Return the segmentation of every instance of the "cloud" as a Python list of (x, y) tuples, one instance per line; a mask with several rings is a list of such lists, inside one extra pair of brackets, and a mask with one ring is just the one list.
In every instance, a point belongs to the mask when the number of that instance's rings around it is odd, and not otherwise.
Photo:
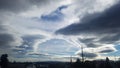
[(24, 35), (23, 38), (23, 40), (29, 42), (33, 42), (37, 39), (44, 39), (46, 37), (42, 35)]
[(47, 15), (42, 15), (40, 20), (47, 21), (51, 22), (49, 21), (54, 22), (62, 21), (64, 17), (64, 15), (61, 11), (66, 8), (68, 7), (64, 5), (65, 6), (61, 6), (59, 7), (54, 11)]
[(0, 22), (0, 47), (8, 48), (12, 46), (15, 47), (13, 46), (17, 46), (21, 45), (22, 41), (23, 41), (19, 35), (15, 32), (13, 32), (15, 31), (11, 29), (13, 28), (11, 28), (3, 23), (4, 22)]
[(119, 5), (120, 6), (119, 4), (116, 5), (108, 9), (102, 13), (92, 14), (88, 15), (82, 19), (91, 18), (92, 15), (94, 17), (94, 15), (99, 15), (99, 16), (89, 20), (87, 22), (87, 19), (84, 23), (84, 21), (82, 22), (81, 20), (81, 22), (76, 24), (72, 24), (64, 28), (57, 31), (56, 33), (61, 34), (67, 35), (71, 35), (86, 34), (105, 34), (114, 33), (112, 34), (117, 33), (119, 33), (119, 24), (120, 26), (119, 22), (120, 20), (119, 19), (120, 15), (119, 10), (120, 12), (119, 7), (120, 9)]
[[(92, 59), (92, 58), (96, 59), (95, 58), (99, 57), (99, 53), (98, 53), (97, 49), (93, 48), (83, 48), (83, 52), (84, 58)], [(81, 49), (76, 52), (74, 53), (77, 55), (81, 57), (82, 57), (82, 54)]]
[(47, 41), (40, 44), (40, 46), (38, 46), (39, 50), (38, 48), (39, 52), (51, 54), (49, 55), (64, 55), (75, 54), (73, 53), (79, 49), (75, 47), (70, 44), (63, 39), (61, 39), (55, 38), (57, 39), (53, 38), (48, 40)]
[[(22, 37), (24, 41), (23, 44), (18, 48), (22, 48), (21, 47), (26, 49), (27, 52), (31, 51), (36, 52), (38, 52), (39, 47), (38, 49), (38, 47), (40, 44), (45, 42), (51, 38), (49, 38), (47, 37), (46, 39), (46, 36), (38, 34), (34, 34), (32, 35), (25, 35)], [(26, 46), (27, 44), (27, 48)]]
[(16, 40), (16, 39), (12, 34), (0, 34), (0, 45), (3, 46), (12, 45), (12, 42), (13, 44)]
[(84, 39), (78, 38), (79, 41), (83, 43), (89, 48), (91, 48), (89, 47), (95, 48), (103, 45), (96, 43), (95, 39), (96, 41), (96, 38), (82, 38)]
[(119, 33), (115, 33), (117, 34), (107, 35), (102, 37), (99, 41), (99, 42), (104, 43), (110, 44), (114, 43), (118, 44), (120, 39), (119, 37)]
[(117, 50), (113, 47), (109, 46), (105, 46), (98, 48), (99, 49), (98, 52), (101, 53), (106, 53), (115, 52)]
[[(0, 10), (5, 11), (16, 12), (14, 13), (28, 10), (30, 9), (35, 7), (34, 6), (38, 7), (41, 6), (46, 5), (52, 3), (51, 1), (47, 0), (13, 0), (9, 1), (5, 0), (0, 0)], [(55, 2), (57, 2), (56, 0)]]
[(22, 55), (26, 55), (27, 52), (28, 51), (22, 48), (15, 48), (10, 50), (12, 50), (12, 53), (10, 54), (16, 54), (21, 56)]
[(11, 18), (9, 14), (5, 12), (4, 14), (4, 12), (0, 12), (0, 54), (7, 53), (7, 54), (11, 54), (12, 52), (12, 48), (17, 47), (15, 46), (20, 46), (23, 42), (22, 38), (21, 37), (19, 34), (20, 33), (11, 27), (12, 23), (10, 26), (10, 22), (9, 22), (12, 17), (11, 15)]
[(0, 0), (0, 10), (4, 11), (8, 11), (17, 12), (22, 10), (26, 10), (24, 9), (29, 8), (29, 3), (25, 3), (28, 1), (26, 0), (13, 0), (9, 1), (5, 0)]
[(33, 55), (44, 56), (51, 56), (49, 54), (45, 54), (44, 52), (44, 54), (40, 53), (28, 53), (28, 55)]
[[(101, 13), (97, 13), (88, 15), (82, 19), (90, 18), (90, 20), (87, 20), (82, 22), (82, 21), (78, 23), (72, 24), (68, 26), (57, 31), (56, 30), (56, 34), (71, 35), (93, 35), (101, 37), (102, 37), (104, 38), (100, 38), (102, 39), (98, 41), (105, 41), (103, 42), (107, 41), (111, 41), (115, 42), (119, 40), (118, 34), (119, 36), (120, 32), (119, 34), (120, 25), (119, 27), (120, 23), (119, 25), (120, 20), (119, 19), (120, 15), (119, 10), (120, 12), (119, 7), (120, 9), (119, 5), (120, 6), (118, 3), (117, 5), (113, 6), (105, 11)], [(97, 15), (97, 17), (94, 17), (94, 15)], [(95, 18), (90, 17), (92, 16)]]
[[(99, 57), (98, 56), (98, 54), (90, 52), (84, 52), (83, 54), (85, 59), (86, 58), (90, 58), (88, 59), (93, 58)], [(80, 52), (76, 53), (77, 55), (82, 56), (82, 53), (78, 53)]]
[[(95, 48), (95, 50), (97, 50), (95, 54), (90, 52), (91, 53), (87, 52), (87, 54), (85, 51), (86, 57), (90, 55), (90, 57), (94, 57), (98, 56), (96, 54), (104, 53), (108, 53), (116, 51), (115, 47), (114, 46), (120, 42), (119, 36), (120, 32), (119, 33), (120, 29), (120, 18), (119, 20), (120, 16), (120, 4), (118, 3), (113, 6), (112, 6), (101, 12), (95, 12), (90, 14), (90, 13), (85, 14), (85, 15), (79, 22), (75, 23), (72, 24), (60, 29), (55, 32), (58, 35), (62, 35), (70, 37), (73, 36), (77, 38), (80, 42), (78, 43), (82, 43), (84, 44), (83, 46), (87, 48)], [(99, 48), (99, 47), (103, 47), (104, 48)]]
[[(96, 23), (91, 24), (92, 26), (91, 30), (86, 31), (87, 26), (86, 27), (87, 22), (95, 19), (98, 18), (98, 19), (102, 17), (103, 13), (97, 13), (93, 15), (94, 14), (88, 14), (91, 13), (102, 11), (111, 4), (113, 0), (109, 0), (109, 2), (104, 3), (103, 1), (94, 0), (82, 1), (84, 0), (65, 0), (67, 1), (59, 0), (52, 0), (54, 1), (48, 0), (13, 0), (9, 1), (5, 0), (0, 0), (0, 45), (0, 54), (9, 52), (8, 53), (12, 56), (25, 59), (29, 57), (35, 57), (39, 58), (39, 56), (32, 55), (26, 55), (31, 52), (49, 53), (53, 55), (59, 54), (61, 55), (72, 54), (79, 49), (80, 45), (85, 45), (85, 47), (89, 47), (89, 48), (93, 47), (96, 48), (103, 45), (100, 44), (103, 43), (109, 43), (108, 41), (104, 41), (104, 40), (108, 40), (112, 42), (111, 43), (119, 39), (116, 36), (115, 34), (111, 34), (110, 38), (115, 37), (117, 39), (111, 40), (104, 38), (107, 37), (107, 34), (103, 36), (104, 35), (97, 37), (97, 35), (96, 35), (93, 37), (85, 38), (87, 36), (83, 36), (85, 37), (83, 38), (77, 36), (82, 33), (86, 33), (90, 32), (95, 34), (95, 33), (92, 29), (94, 29), (96, 24)], [(60, 38), (60, 35), (59, 37), (55, 35), (54, 34), (53, 32), (60, 28), (67, 26), (68, 26), (68, 25), (72, 26), (71, 30), (72, 29), (74, 29), (74, 30), (71, 35), (76, 35), (76, 38), (71, 38), (66, 39), (66, 36), (62, 37), (62, 40), (58, 38)], [(81, 21), (84, 23), (79, 24), (79, 22), (76, 24), (81, 26), (82, 29), (79, 29), (83, 32), (75, 31), (76, 27), (75, 21), (77, 21), (81, 20), (81, 18), (85, 15), (87, 16)], [(62, 33), (62, 29), (57, 31), (57, 33), (58, 33), (64, 34), (64, 32)], [(74, 26), (75, 24), (75, 30), (74, 28), (71, 24), (71, 22)], [(98, 29), (96, 28), (97, 33), (96, 34), (98, 34)], [(35, 18), (40, 19), (36, 21)], [(65, 34), (67, 35), (71, 32), (69, 32)], [(79, 46), (77, 47), (75, 47), (71, 45)], [(108, 13), (108, 10), (105, 12)], [(70, 45), (71, 46), (66, 46), (66, 45)], [(41, 57), (42, 61), (43, 60), (42, 58), (44, 57)], [(108, 0), (104, 0), (104, 1), (108, 1)], [(69, 28), (67, 27), (64, 29)], [(65, 32), (67, 32), (66, 29)], [(6, 49), (6, 51), (3, 50)], [(86, 20), (87, 17), (87, 21)]]

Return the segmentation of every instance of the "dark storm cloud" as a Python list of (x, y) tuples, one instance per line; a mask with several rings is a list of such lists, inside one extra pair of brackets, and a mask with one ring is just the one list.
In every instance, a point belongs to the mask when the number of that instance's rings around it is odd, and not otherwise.
[(87, 20), (79, 23), (73, 24), (72, 24), (68, 26), (57, 31), (56, 32), (57, 34), (72, 35), (87, 34), (110, 34), (108, 33), (117, 34), (115, 33), (119, 34), (120, 32), (119, 33), (120, 27), (120, 12), (119, 14), (120, 10), (120, 4), (118, 4), (108, 9), (102, 13), (97, 13), (89, 15), (87, 15), (82, 19), (85, 20), (85, 19)]

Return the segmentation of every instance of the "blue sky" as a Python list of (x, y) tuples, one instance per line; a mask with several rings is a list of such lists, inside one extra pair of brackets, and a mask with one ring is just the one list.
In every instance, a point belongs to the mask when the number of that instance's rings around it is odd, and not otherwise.
[(88, 59), (99, 59), (103, 58), (107, 56), (110, 57), (115, 55), (119, 56), (120, 46), (119, 47), (120, 40), (119, 36), (120, 34), (119, 29), (120, 31), (120, 23), (119, 25), (120, 19), (119, 21), (120, 16), (119, 9), (120, 9), (119, 0), (9, 0), (11, 1), (5, 0), (0, 0), (0, 55), (7, 53), (9, 56), (10, 61), (15, 61), (13, 60), (20, 61), (68, 61), (70, 56), (81, 58), (81, 46), (83, 46), (84, 52), (85, 57)]

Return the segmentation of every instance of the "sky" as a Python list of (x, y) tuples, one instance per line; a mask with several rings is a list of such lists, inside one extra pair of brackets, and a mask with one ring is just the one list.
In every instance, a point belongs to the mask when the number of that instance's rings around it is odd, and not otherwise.
[(81, 47), (83, 47), (84, 57), (87, 59), (100, 59), (105, 57), (108, 56), (108, 57), (119, 56), (120, 49), (120, 22), (120, 12), (120, 1), (118, 0), (0, 0), (0, 55), (7, 53), (9, 57), (8, 57), (10, 61), (69, 61), (71, 55), (74, 58), (81, 58)]

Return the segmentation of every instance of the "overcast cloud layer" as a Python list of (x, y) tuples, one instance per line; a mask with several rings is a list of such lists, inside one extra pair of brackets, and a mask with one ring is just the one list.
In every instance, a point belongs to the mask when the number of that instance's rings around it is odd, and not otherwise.
[(0, 0), (0, 54), (6, 53), (9, 54), (10, 58), (11, 61), (15, 60), (22, 61), (26, 59), (27, 62), (30, 59), (34, 59), (31, 61), (37, 61), (36, 59), (40, 58), (41, 61), (44, 61), (52, 59), (53, 60), (61, 60), (61, 56), (65, 61), (67, 60), (63, 57), (67, 57), (71, 55), (75, 56), (77, 55), (81, 56), (81, 45), (83, 46), (84, 50), (85, 57), (92, 59), (94, 59), (100, 56), (104, 56), (100, 54), (107, 54), (118, 50), (114, 47), (118, 45), (120, 40), (119, 37), (120, 32), (119, 31), (120, 27), (119, 26), (119, 22), (120, 12), (119, 14), (120, 9), (119, 0), (89, 0), (85, 1), (81, 0), (9, 0), (11, 1), (5, 0)]

